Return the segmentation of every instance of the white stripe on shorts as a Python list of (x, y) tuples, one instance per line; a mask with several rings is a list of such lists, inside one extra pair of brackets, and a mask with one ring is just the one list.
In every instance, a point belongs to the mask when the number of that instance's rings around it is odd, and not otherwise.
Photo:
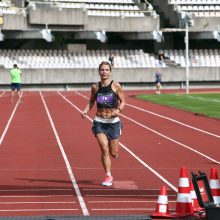
[(100, 122), (103, 123), (115, 123), (120, 121), (119, 117), (110, 118), (108, 119), (97, 116), (95, 116), (94, 121)]

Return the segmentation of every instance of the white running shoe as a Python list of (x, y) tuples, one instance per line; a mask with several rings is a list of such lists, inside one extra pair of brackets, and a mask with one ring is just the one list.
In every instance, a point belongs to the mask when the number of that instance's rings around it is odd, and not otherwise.
[(113, 178), (112, 176), (106, 176), (103, 182), (102, 181), (102, 186), (112, 186)]

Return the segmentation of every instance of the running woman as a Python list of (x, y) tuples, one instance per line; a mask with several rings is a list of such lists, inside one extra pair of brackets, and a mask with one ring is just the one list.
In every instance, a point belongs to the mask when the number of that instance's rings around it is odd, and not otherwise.
[(109, 62), (103, 61), (99, 66), (100, 81), (92, 85), (91, 90), (90, 99), (84, 110), (81, 114), (82, 118), (85, 118), (96, 102), (97, 110), (96, 115), (93, 121), (92, 131), (96, 138), (100, 147), (101, 153), (101, 160), (105, 173), (105, 177), (102, 183), (103, 186), (112, 186), (113, 182), (113, 177), (111, 171), (111, 157), (116, 158), (118, 157), (119, 145), (119, 138), (121, 134), (122, 125), (120, 120), (118, 116), (121, 113), (125, 106), (125, 99), (123, 91), (121, 85), (111, 79), (111, 66)]
[(155, 74), (155, 81), (156, 89), (156, 93), (159, 94), (161, 93), (161, 83), (162, 77), (161, 73), (157, 70), (157, 72)]

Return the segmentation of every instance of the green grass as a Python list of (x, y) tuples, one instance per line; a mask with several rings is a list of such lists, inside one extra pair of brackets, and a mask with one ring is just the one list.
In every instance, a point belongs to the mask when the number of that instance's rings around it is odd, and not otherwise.
[(136, 96), (139, 99), (145, 100), (162, 105), (173, 107), (179, 109), (181, 109), (195, 113), (204, 115), (209, 117), (216, 118), (220, 119), (220, 93), (200, 93), (196, 94), (163, 94), (159, 95), (155, 94), (144, 94)]

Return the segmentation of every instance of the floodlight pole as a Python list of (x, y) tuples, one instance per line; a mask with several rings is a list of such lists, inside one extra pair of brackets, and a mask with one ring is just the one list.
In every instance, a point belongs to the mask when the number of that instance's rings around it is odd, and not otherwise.
[(186, 94), (189, 94), (189, 35), (188, 24), (188, 20), (189, 19), (185, 18), (185, 48), (186, 64)]

